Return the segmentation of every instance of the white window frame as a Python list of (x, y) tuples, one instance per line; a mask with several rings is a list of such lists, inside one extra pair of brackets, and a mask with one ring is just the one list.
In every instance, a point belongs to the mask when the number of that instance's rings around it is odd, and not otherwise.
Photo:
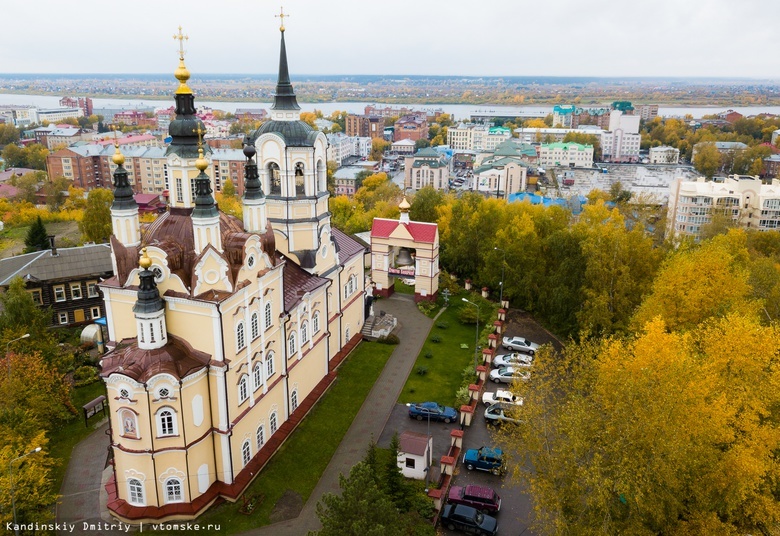
[(128, 490), (128, 502), (131, 504), (141, 506), (145, 506), (144, 488), (143, 483), (141, 480), (135, 478), (131, 478), (127, 480)]
[(298, 393), (297, 389), (294, 389), (291, 394), (291, 412), (294, 412), (297, 408), (299, 404), (298, 397)]
[[(90, 314), (92, 319), (100, 318), (102, 315), (101, 316), (101, 311), (99, 306), (95, 306), (90, 308)], [(95, 311), (97, 311), (97, 314), (95, 314)]]
[(243, 374), (239, 380), (238, 385), (238, 393), (239, 405), (243, 404), (249, 397), (248, 374)]
[(288, 340), (288, 353), (289, 353), (288, 357), (290, 357), (294, 355), (297, 351), (297, 343), (296, 336), (295, 332), (292, 332), (289, 337)]
[(251, 444), (248, 438), (243, 443), (241, 449), (242, 463), (242, 467), (246, 467), (246, 466), (251, 460)]
[(265, 442), (265, 437), (264, 424), (261, 423), (258, 427), (256, 431), (256, 447), (258, 451), (264, 446)]
[(88, 298), (100, 298), (99, 290), (97, 285), (97, 281), (87, 281), (87, 294)]
[[(55, 285), (53, 289), (55, 300), (55, 302), (65, 302), (67, 298), (66, 299), (65, 285)], [(60, 294), (58, 291), (61, 291), (61, 296)]]
[(272, 320), (272, 306), (270, 302), (265, 304), (264, 319), (264, 326), (266, 330), (270, 329), (273, 323)]
[[(172, 408), (166, 406), (159, 409), (156, 415), (157, 435), (159, 437), (169, 437), (176, 436), (178, 432), (176, 413)], [(170, 413), (170, 423), (166, 423), (163, 419), (165, 418), (164, 413)]]
[(81, 283), (71, 283), (70, 286), (71, 300), (79, 300), (83, 298)]
[(68, 322), (69, 316), (67, 312), (59, 312), (58, 315), (58, 321), (60, 325), (64, 325), (69, 323)]
[(166, 504), (173, 503), (183, 502), (183, 488), (182, 481), (176, 477), (170, 477), (165, 482), (165, 492)]
[(246, 341), (245, 330), (243, 321), (240, 321), (236, 326), (236, 350), (239, 351), (243, 350), (246, 346)]
[(301, 342), (301, 346), (309, 342), (308, 326), (308, 322), (304, 320), (301, 324), (300, 334)]
[(269, 352), (266, 356), (266, 378), (272, 377), (275, 373), (274, 352)]
[(250, 325), (251, 336), (251, 340), (256, 339), (259, 335), (260, 332), (259, 327), (259, 320), (257, 312), (253, 312), (251, 316)]
[(312, 319), (313, 329), (313, 333), (315, 334), (319, 332), (320, 330), (320, 320), (319, 322), (320, 315), (319, 311), (313, 315)]
[(272, 436), (278, 429), (278, 420), (277, 413), (278, 412), (274, 411), (270, 414), (269, 419), (270, 435)]
[(262, 375), (263, 371), (262, 364), (259, 360), (254, 366), (253, 371), (253, 390), (257, 390), (262, 384)]

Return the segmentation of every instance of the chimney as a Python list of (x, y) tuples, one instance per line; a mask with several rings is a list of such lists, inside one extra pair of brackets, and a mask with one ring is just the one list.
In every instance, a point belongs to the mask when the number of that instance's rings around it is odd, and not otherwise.
[(50, 245), (51, 255), (54, 257), (58, 256), (57, 249), (55, 243), (55, 236), (53, 235), (48, 235), (48, 237)]

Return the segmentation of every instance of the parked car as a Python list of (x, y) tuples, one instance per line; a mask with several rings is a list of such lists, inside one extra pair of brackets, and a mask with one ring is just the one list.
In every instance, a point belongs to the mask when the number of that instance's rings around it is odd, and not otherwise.
[(500, 402), (498, 402), (485, 409), (484, 416), (487, 424), (496, 426), (500, 426), (504, 423), (510, 423), (519, 424), (520, 422), (515, 412), (517, 411), (517, 406)]
[(517, 336), (515, 337), (503, 337), (503, 345), (505, 349), (523, 352), (533, 356), (538, 349), (539, 345), (530, 341), (530, 340)]
[(510, 383), (517, 379), (528, 380), (530, 377), (530, 373), (526, 371), (522, 371), (512, 367), (502, 367), (497, 369), (493, 369), (490, 373), (490, 380), (496, 383)]
[(516, 352), (515, 353), (498, 355), (492, 362), (492, 366), (496, 368), (508, 366), (530, 367), (533, 363), (534, 358), (533, 355)]
[(505, 471), (505, 464), (503, 456), (503, 451), (499, 448), (493, 448), (484, 446), (477, 449), (470, 449), (465, 452), (463, 460), (464, 465), (468, 470), (472, 470), (476, 469), (490, 472), (495, 475), (502, 475)]
[(409, 416), (420, 421), (430, 418), (430, 420), (442, 421), (446, 423), (450, 423), (457, 420), (457, 413), (455, 408), (443, 406), (435, 402), (426, 402), (422, 403), (411, 403), (406, 405), (409, 407)]
[(460, 504), (458, 505), (445, 505), (441, 519), (442, 524), (450, 530), (457, 530), (481, 536), (495, 536), (497, 533), (497, 521), (494, 517), (481, 513), (474, 508)]
[(509, 404), (522, 405), (523, 399), (520, 397), (507, 390), (501, 389), (497, 389), (495, 393), (486, 391), (482, 396), (482, 402), (487, 406), (491, 405), (498, 402), (508, 403)]
[(465, 486), (451, 486), (448, 496), (448, 502), (451, 504), (460, 504), (472, 507), (483, 513), (494, 514), (500, 510), (501, 502), (501, 498), (492, 488), (483, 486), (471, 485)]

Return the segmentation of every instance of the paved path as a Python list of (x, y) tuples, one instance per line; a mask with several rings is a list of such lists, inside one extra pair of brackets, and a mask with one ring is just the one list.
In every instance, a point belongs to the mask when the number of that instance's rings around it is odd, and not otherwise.
[[(378, 440), (434, 321), (421, 314), (409, 295), (395, 295), (388, 299), (383, 299), (375, 303), (375, 310), (383, 310), (397, 318), (399, 327), (396, 331), (401, 341), (396, 347), (377, 381), (374, 385), (300, 514), (297, 518), (281, 522), (244, 533), (248, 535), (299, 536), (320, 527), (315, 506), (325, 492), (339, 493), (338, 480), (339, 474), (348, 474), (352, 466), (362, 458), (370, 438)], [(97, 523), (102, 522), (100, 500), (101, 478), (105, 465), (108, 442), (107, 423), (74, 448), (66, 475), (60, 492), (62, 497), (57, 509), (57, 521), (77, 523), (75, 534), (120, 534), (107, 530), (82, 532), (83, 522)]]

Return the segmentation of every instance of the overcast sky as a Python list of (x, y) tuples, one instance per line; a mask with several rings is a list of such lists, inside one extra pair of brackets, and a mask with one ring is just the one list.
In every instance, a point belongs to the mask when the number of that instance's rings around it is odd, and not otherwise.
[[(285, 20), (287, 48), (291, 74), (406, 74), (552, 76), (704, 76), (780, 79), (777, 30), (780, 26), (780, 0), (407, 0), (287, 0), (282, 3), (290, 18)], [(176, 45), (172, 37), (179, 25), (188, 36), (186, 62), (195, 79), (198, 73), (276, 73), (279, 42), (279, 1), (262, 0), (72, 0), (2, 0), (0, 7), (0, 73), (171, 73), (177, 65)]]

